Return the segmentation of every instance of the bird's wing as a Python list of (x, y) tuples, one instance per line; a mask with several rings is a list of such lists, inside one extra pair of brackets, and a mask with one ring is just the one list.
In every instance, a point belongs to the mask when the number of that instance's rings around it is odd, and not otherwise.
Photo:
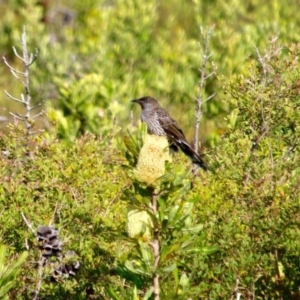
[(171, 118), (167, 111), (163, 110), (160, 110), (156, 112), (160, 124), (164, 130), (169, 140), (173, 140), (174, 144), (173, 143), (175, 151), (178, 150), (178, 146), (192, 161), (192, 162), (205, 170), (209, 169), (208, 168), (206, 164), (202, 158), (196, 153), (187, 141), (182, 130), (179, 128), (175, 120)]
[(175, 140), (180, 139), (184, 139), (185, 141), (185, 137), (183, 131), (180, 129), (175, 120), (171, 118), (167, 111), (163, 110), (159, 110), (158, 112), (157, 110), (158, 118), (159, 122), (162, 127), (168, 136), (173, 137)]

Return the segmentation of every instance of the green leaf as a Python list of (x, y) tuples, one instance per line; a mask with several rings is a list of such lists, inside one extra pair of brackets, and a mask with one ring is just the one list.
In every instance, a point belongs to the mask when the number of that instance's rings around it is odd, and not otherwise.
[(152, 298), (151, 297), (154, 291), (154, 288), (152, 287), (150, 287), (146, 292), (143, 298), (143, 300), (147, 300)]
[(179, 283), (179, 274), (177, 266), (175, 269), (174, 267), (173, 274), (176, 285), (176, 289)]
[(183, 233), (184, 232), (195, 233), (201, 232), (199, 231), (203, 230), (204, 225), (202, 224), (198, 224), (190, 227), (186, 227), (182, 228)]
[(113, 300), (121, 300), (123, 299), (119, 297), (114, 290), (112, 286), (109, 286), (106, 290), (106, 291), (110, 297), (112, 297)]
[(153, 262), (153, 253), (148, 244), (139, 240), (138, 243), (139, 243), (141, 256), (147, 268), (147, 270), (146, 271), (150, 273), (152, 268)]
[(5, 265), (6, 251), (6, 246), (2, 245), (0, 245), (0, 297), (4, 297), (15, 284), (16, 276), (18, 272), (20, 267), (25, 261), (28, 255), (28, 252), (25, 252), (21, 254), (21, 255), (15, 263), (10, 265)]
[(177, 265), (178, 264), (175, 263), (171, 264), (168, 266), (162, 268), (157, 271), (161, 274), (168, 273), (169, 273), (175, 270), (177, 266)]
[(127, 260), (125, 263), (125, 267), (131, 272), (135, 274), (137, 274), (147, 276), (152, 276), (150, 272), (147, 272), (147, 270), (143, 269), (143, 265), (142, 263), (138, 263), (135, 259), (135, 261), (131, 261)]
[[(166, 173), (157, 179), (157, 181), (159, 181), (161, 183), (172, 182), (174, 179), (174, 174), (169, 172), (170, 173)], [(176, 190), (174, 186), (174, 191)]]
[(165, 216), (166, 203), (165, 202), (162, 198), (160, 198), (158, 199), (159, 207), (159, 220), (162, 222), (164, 220)]
[(210, 247), (205, 247), (189, 249), (186, 250), (187, 253), (200, 253), (204, 255), (208, 255), (213, 253), (217, 251), (218, 251), (218, 247), (216, 246), (212, 246)]
[(169, 255), (177, 251), (181, 248), (181, 244), (179, 243), (175, 243), (177, 244), (168, 245), (164, 245), (162, 246), (161, 257), (161, 261), (164, 261), (168, 255)]

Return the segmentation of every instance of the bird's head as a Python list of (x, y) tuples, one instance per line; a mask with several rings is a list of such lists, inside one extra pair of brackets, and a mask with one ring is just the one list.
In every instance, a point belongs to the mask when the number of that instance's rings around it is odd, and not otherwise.
[(158, 102), (153, 98), (148, 96), (143, 97), (135, 100), (130, 101), (132, 102), (140, 104), (142, 109), (146, 109), (150, 108), (150, 109), (156, 106), (159, 106)]

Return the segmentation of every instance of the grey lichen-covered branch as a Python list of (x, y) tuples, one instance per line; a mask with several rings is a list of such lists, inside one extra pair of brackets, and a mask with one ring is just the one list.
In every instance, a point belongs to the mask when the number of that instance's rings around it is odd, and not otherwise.
[(193, 146), (194, 150), (198, 153), (199, 141), (199, 130), (202, 116), (203, 112), (203, 105), (215, 96), (215, 93), (212, 94), (205, 98), (205, 86), (207, 79), (215, 75), (215, 71), (210, 72), (212, 73), (207, 74), (207, 65), (210, 58), (212, 54), (210, 53), (209, 48), (210, 39), (212, 30), (207, 28), (205, 32), (201, 26), (200, 28), (201, 38), (201, 42), (198, 43), (202, 59), (202, 63), (199, 69), (200, 74), (199, 87), (199, 93), (197, 98), (196, 96), (196, 111), (195, 116), (196, 120), (195, 124), (194, 141)]
[(15, 47), (12, 48), (16, 57), (21, 60), (24, 66), (24, 70), (20, 71), (11, 66), (4, 56), (3, 59), (4, 62), (11, 72), (14, 77), (24, 86), (25, 93), (20, 95), (20, 99), (11, 95), (8, 91), (4, 90), (4, 91), (8, 98), (14, 101), (23, 105), (26, 111), (22, 114), (11, 112), (10, 113), (11, 116), (20, 121), (24, 122), (26, 131), (26, 146), (30, 145), (29, 144), (29, 137), (33, 134), (41, 131), (31, 131), (34, 126), (34, 120), (45, 113), (42, 111), (32, 116), (32, 111), (38, 107), (39, 107), (46, 101), (42, 101), (34, 106), (32, 106), (32, 98), (30, 90), (30, 66), (34, 63), (38, 56), (38, 51), (36, 48), (35, 53), (29, 53), (28, 51), (27, 44), (26, 29), (24, 26), (20, 41), (22, 49), (22, 55), (19, 54)]

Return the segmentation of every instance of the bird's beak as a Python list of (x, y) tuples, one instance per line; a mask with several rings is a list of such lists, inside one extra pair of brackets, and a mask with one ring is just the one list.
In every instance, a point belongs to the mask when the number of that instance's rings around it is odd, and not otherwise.
[(130, 102), (139, 103), (139, 99), (134, 99), (136, 100), (133, 100)]

